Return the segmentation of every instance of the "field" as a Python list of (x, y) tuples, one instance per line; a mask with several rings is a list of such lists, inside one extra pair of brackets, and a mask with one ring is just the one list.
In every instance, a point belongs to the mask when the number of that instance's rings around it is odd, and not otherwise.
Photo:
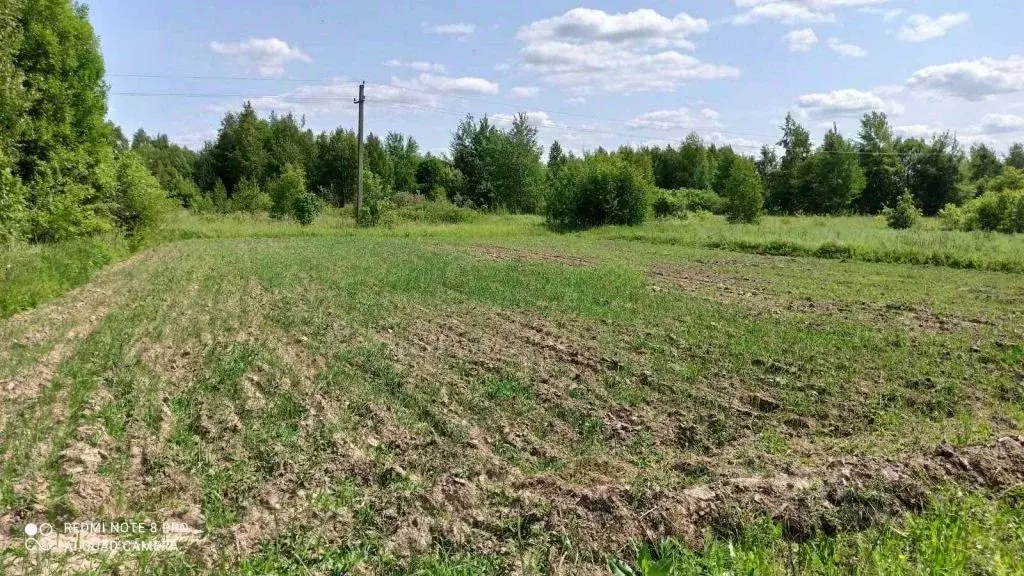
[[(405, 223), (391, 229), (359, 230), (337, 214), (306, 228), (259, 219), (180, 216), (133, 257), (120, 248), (93, 266), (120, 259), (77, 288), (92, 271), (65, 278), (59, 266), (30, 280), (11, 271), (0, 299), (12, 303), (0, 323), (0, 526), (0, 551), (7, 572), (165, 573), (670, 574), (710, 573), (1021, 574), (1024, 524), (1024, 237), (923, 229), (900, 234), (871, 219), (770, 218), (761, 226), (729, 226), (714, 217), (561, 235), (546, 231), (538, 219), (489, 216), (465, 225)], [(176, 552), (43, 555), (23, 547), (25, 522), (169, 521), (189, 527)], [(0, 262), (28, 262), (24, 253), (12, 253)]]

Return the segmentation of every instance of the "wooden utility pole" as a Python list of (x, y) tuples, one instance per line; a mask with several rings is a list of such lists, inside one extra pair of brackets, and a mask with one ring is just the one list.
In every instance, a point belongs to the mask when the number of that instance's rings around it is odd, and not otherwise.
[(358, 224), (362, 213), (363, 185), (363, 146), (364, 124), (364, 108), (365, 98), (364, 94), (365, 82), (362, 82), (359, 87), (359, 97), (353, 101), (359, 106), (358, 117), (358, 143), (357, 147), (358, 161), (358, 173), (357, 180), (358, 184), (357, 193), (356, 218)]

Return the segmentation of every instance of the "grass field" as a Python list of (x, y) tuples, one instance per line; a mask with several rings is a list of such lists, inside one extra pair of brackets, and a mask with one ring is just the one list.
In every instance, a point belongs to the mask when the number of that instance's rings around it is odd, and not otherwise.
[[(768, 219), (759, 229), (697, 219), (563, 235), (547, 232), (536, 218), (490, 217), (465, 225), (410, 224), (364, 232), (337, 215), (308, 228), (250, 218), (199, 218), (182, 214), (145, 250), (98, 271), (89, 282), (60, 297), (69, 281), (30, 302), (54, 301), (0, 320), (0, 551), (7, 572), (165, 573), (670, 574), (711, 573), (1020, 574), (1024, 543), (1024, 275), (993, 270), (1024, 270), (1023, 239), (925, 230), (896, 234), (869, 219)], [(198, 531), (180, 535), (176, 553), (41, 554), (23, 546), (26, 522), (171, 521)], [(952, 253), (962, 260), (918, 259), (870, 255)], [(780, 255), (782, 242), (807, 248)], [(22, 286), (12, 280), (3, 288), (8, 297)]]

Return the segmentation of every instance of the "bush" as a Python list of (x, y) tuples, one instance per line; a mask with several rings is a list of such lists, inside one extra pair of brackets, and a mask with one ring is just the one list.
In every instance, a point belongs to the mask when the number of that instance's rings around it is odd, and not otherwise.
[(481, 214), (469, 208), (459, 207), (447, 202), (425, 202), (413, 205), (401, 207), (394, 211), (394, 218), (398, 220), (425, 223), (448, 224), (457, 224), (470, 222), (477, 219)]
[(24, 197), (24, 189), (19, 179), (6, 170), (2, 170), (0, 174), (0, 245), (10, 243), (24, 237), (27, 217), (27, 212)]
[(102, 201), (96, 190), (91, 186), (72, 181), (47, 170), (33, 184), (35, 204), (28, 217), (28, 239), (37, 242), (57, 242), (112, 231), (113, 227), (109, 216), (110, 203)]
[(233, 210), (242, 212), (255, 213), (269, 211), (271, 204), (271, 200), (270, 195), (260, 189), (258, 183), (250, 179), (243, 179), (239, 184), (231, 203)]
[(414, 206), (423, 204), (427, 202), (427, 198), (421, 195), (404, 192), (400, 192), (393, 195), (393, 203), (398, 207)]
[(938, 212), (941, 229), (952, 231), (957, 230), (969, 230), (973, 228), (970, 222), (971, 218), (967, 211), (955, 204), (950, 203)]
[(717, 214), (722, 212), (724, 204), (723, 198), (712, 190), (684, 189), (674, 190), (657, 189), (652, 205), (652, 209), (655, 216), (660, 217), (678, 216), (687, 212), (708, 212)]
[(752, 223), (759, 220), (763, 207), (763, 197), (761, 181), (753, 161), (743, 157), (736, 157), (731, 163), (729, 170), (722, 178), (722, 186), (724, 198), (724, 212), (729, 222), (741, 222)]
[(118, 155), (115, 161), (114, 197), (116, 204), (114, 213), (118, 226), (129, 235), (134, 235), (144, 230), (156, 227), (172, 208), (172, 201), (167, 198), (159, 183), (137, 155), (129, 151)]
[(547, 215), (550, 224), (557, 228), (578, 229), (607, 224), (628, 225), (642, 224), (648, 216), (653, 189), (640, 170), (620, 158), (611, 156), (592, 156), (580, 161), (567, 164), (553, 180), (547, 203)]
[(305, 174), (302, 168), (288, 163), (284, 169), (280, 177), (271, 184), (269, 194), (271, 199), (270, 216), (277, 218), (281, 218), (294, 214), (295, 201), (307, 192)]
[(295, 218), (301, 225), (305, 226), (311, 224), (320, 212), (320, 205), (316, 196), (308, 192), (303, 192), (294, 200), (293, 207), (293, 214)]
[(389, 214), (394, 208), (392, 197), (392, 192), (378, 176), (367, 170), (364, 174), (364, 192), (362, 213), (356, 215), (357, 223), (363, 226), (376, 226), (382, 224), (388, 225), (392, 222)]
[(897, 200), (895, 207), (884, 207), (883, 214), (889, 227), (895, 229), (908, 229), (913, 227), (921, 216), (921, 210), (916, 206), (913, 196), (908, 192), (904, 192)]
[(963, 209), (964, 215), (957, 224), (960, 230), (976, 230), (995, 231), (1007, 233), (1024, 233), (1024, 190), (997, 189), (990, 191), (968, 203)]

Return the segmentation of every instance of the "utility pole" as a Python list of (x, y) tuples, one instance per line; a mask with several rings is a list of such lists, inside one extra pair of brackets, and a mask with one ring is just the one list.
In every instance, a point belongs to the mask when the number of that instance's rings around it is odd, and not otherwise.
[(358, 181), (356, 212), (356, 221), (359, 222), (362, 212), (363, 186), (363, 146), (364, 124), (364, 110), (365, 96), (364, 94), (365, 82), (362, 82), (359, 87), (359, 97), (353, 101), (359, 106), (358, 117), (358, 143), (357, 147), (358, 161), (358, 170), (357, 183)]

